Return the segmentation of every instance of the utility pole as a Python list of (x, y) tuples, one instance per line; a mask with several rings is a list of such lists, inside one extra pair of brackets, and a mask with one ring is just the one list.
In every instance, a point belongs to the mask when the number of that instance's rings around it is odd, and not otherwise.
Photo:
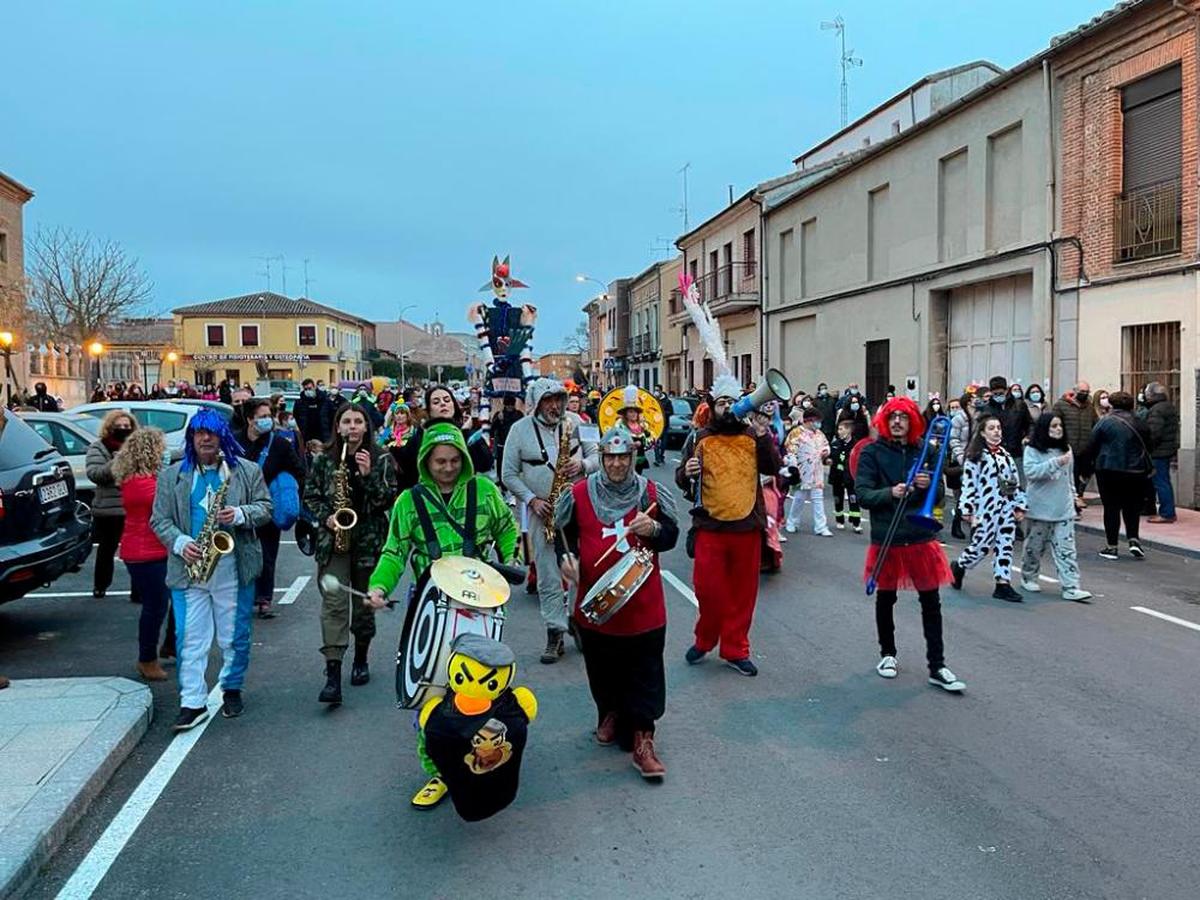
[(845, 36), (845, 21), (839, 14), (831, 21), (821, 22), (820, 26), (821, 30), (832, 30), (836, 32), (839, 39), (841, 52), (840, 61), (841, 72), (840, 93), (840, 121), (843, 128), (848, 124), (848, 87), (847, 74), (849, 69), (853, 67), (861, 67), (863, 63), (862, 59), (853, 56), (853, 50), (847, 50)]

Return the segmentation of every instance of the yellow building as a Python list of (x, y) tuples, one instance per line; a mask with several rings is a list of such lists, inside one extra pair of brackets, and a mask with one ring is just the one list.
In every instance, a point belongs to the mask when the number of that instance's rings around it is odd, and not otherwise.
[(375, 323), (304, 298), (290, 298), (276, 293), (265, 292), (181, 307), (173, 310), (175, 338), (179, 350), (178, 371), (163, 374), (196, 384), (215, 383), (234, 378), (239, 385), (267, 379), (299, 382), (308, 377), (333, 385), (341, 381), (354, 381), (370, 377), (371, 367), (366, 354), (375, 349)]

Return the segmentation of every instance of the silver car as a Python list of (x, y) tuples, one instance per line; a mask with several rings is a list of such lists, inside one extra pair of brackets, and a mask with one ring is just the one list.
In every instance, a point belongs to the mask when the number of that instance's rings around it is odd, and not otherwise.
[[(184, 444), (187, 425), (195, 415), (205, 408), (212, 408), (211, 403), (203, 406), (186, 403), (151, 401), (106, 401), (84, 404), (73, 408), (68, 412), (81, 414), (101, 420), (111, 411), (119, 409), (131, 413), (141, 426), (158, 428), (163, 431), (168, 448), (172, 450), (181, 450)], [(232, 416), (233, 408), (221, 403), (217, 409), (228, 421)]]
[(70, 464), (75, 480), (77, 498), (90, 506), (96, 487), (87, 476), (85, 461), (87, 447), (99, 437), (100, 419), (85, 414), (30, 411), (22, 411), (17, 414), (41, 437), (58, 451)]

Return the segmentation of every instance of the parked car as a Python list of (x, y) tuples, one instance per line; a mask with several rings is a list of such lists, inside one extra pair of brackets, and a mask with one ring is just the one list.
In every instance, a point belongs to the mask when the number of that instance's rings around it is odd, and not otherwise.
[(134, 415), (139, 425), (158, 428), (164, 432), (168, 448), (174, 450), (183, 448), (187, 423), (203, 408), (215, 408), (228, 418), (232, 416), (232, 406), (211, 401), (188, 400), (179, 402), (163, 401), (108, 401), (84, 404), (73, 408), (68, 412), (84, 414), (102, 420), (111, 410), (121, 409)]
[(99, 437), (100, 419), (85, 414), (24, 411), (19, 413), (20, 417), (31, 426), (36, 433), (56, 449), (70, 463), (75, 481), (77, 499), (90, 506), (96, 488), (86, 473), (85, 457), (88, 446)]
[(207, 400), (197, 398), (175, 397), (173, 398), (166, 398), (160, 402), (195, 406), (199, 408), (208, 408), (213, 409), (222, 415), (227, 421), (231, 420), (234, 411), (232, 406), (219, 401)]
[(75, 485), (70, 463), (19, 416), (0, 408), (0, 603), (8, 602), (51, 582), (66, 572), (78, 570), (91, 552), (92, 519), (89, 507), (77, 501)]
[(677, 449), (682, 447), (692, 427), (692, 420), (698, 401), (693, 399), (680, 397), (670, 397), (671, 411), (669, 416), (665, 434), (665, 446), (669, 449)]

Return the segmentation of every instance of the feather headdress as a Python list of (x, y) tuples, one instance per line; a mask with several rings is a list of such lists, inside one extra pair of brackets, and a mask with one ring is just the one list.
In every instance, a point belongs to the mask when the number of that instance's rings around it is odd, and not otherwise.
[(700, 339), (714, 365), (714, 376), (712, 390), (714, 397), (721, 396), (738, 397), (741, 392), (741, 385), (732, 374), (726, 353), (720, 327), (708, 308), (701, 300), (699, 290), (693, 278), (687, 273), (679, 273), (679, 283), (684, 306), (696, 327)]

